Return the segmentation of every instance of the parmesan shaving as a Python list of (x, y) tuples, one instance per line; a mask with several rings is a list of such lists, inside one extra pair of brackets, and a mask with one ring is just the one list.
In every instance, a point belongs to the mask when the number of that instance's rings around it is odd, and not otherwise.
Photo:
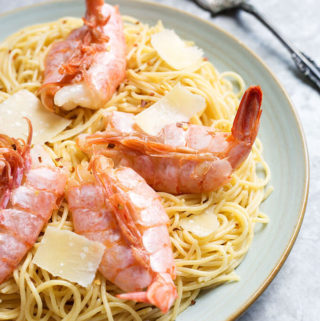
[(0, 105), (1, 124), (0, 133), (16, 138), (20, 138), (27, 139), (28, 129), (27, 123), (22, 117), (27, 117), (31, 121), (33, 128), (33, 137), (32, 142), (35, 144), (42, 144), (48, 141), (64, 130), (71, 122), (71, 121), (61, 117), (46, 110), (42, 105), (39, 99), (32, 93), (27, 90), (21, 90), (11, 96)]
[(216, 215), (212, 210), (212, 208), (208, 208), (203, 214), (197, 215), (193, 215), (189, 217), (185, 218), (181, 220), (180, 224), (183, 229), (193, 233), (195, 235), (199, 237), (206, 237), (213, 233), (219, 226), (219, 223)]
[(55, 276), (58, 276), (72, 282), (78, 283), (80, 286), (86, 287), (92, 283), (102, 258), (105, 247), (101, 243), (90, 240), (73, 232), (65, 230), (62, 230), (49, 226), (46, 230), (45, 234), (38, 248), (34, 258), (33, 263)]
[(195, 46), (187, 46), (185, 42), (172, 30), (165, 29), (157, 34), (152, 35), (151, 39), (151, 43), (154, 48), (162, 59), (173, 68), (177, 70), (180, 70), (193, 65), (200, 61), (203, 56), (203, 51)]
[(177, 84), (169, 93), (150, 107), (137, 115), (135, 117), (136, 122), (141, 129), (150, 135), (157, 135), (163, 127), (169, 124), (180, 122), (187, 122), (194, 116), (203, 112), (206, 105), (204, 97), (192, 93), (180, 84)]

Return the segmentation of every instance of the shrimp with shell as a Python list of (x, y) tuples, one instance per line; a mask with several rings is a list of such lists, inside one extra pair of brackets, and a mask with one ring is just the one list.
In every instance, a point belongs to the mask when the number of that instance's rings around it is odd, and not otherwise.
[(47, 152), (39, 144), (31, 148), (32, 128), (29, 120), (29, 135), (26, 143), (21, 139), (14, 139), (4, 135), (0, 135), (0, 190), (1, 194), (0, 201), (0, 283), (7, 279), (18, 265), (22, 259), (35, 242), (43, 227), (51, 217), (53, 210), (57, 208), (62, 198), (67, 177), (63, 169), (57, 168)]
[(126, 292), (117, 296), (122, 299), (131, 300), (150, 303), (158, 307), (165, 313), (170, 309), (177, 296), (176, 288), (173, 282), (175, 275), (175, 268), (169, 235), (167, 227), (169, 220), (158, 195), (152, 188), (148, 186), (142, 177), (128, 167), (120, 167), (114, 170), (112, 160), (100, 155), (92, 158), (89, 169), (81, 165), (77, 168), (75, 177), (69, 180), (67, 191), (68, 204), (71, 210), (75, 231), (92, 240), (98, 241), (104, 244), (106, 249), (100, 265), (99, 270), (107, 279)]
[(48, 109), (52, 111), (61, 108), (65, 110), (70, 110), (80, 106), (92, 109), (97, 109), (102, 107), (111, 97), (125, 77), (126, 65), (126, 47), (122, 20), (117, 6), (114, 7), (104, 3), (104, 0), (86, 0), (86, 5), (87, 11), (84, 19), (84, 26), (74, 30), (70, 34), (65, 40), (54, 43), (48, 53), (45, 59), (44, 81), (40, 90), (40, 94), (43, 105)]
[(142, 131), (135, 122), (134, 114), (118, 112), (113, 112), (105, 114), (105, 130), (91, 135), (81, 135), (78, 139), (78, 144), (82, 150), (89, 154), (102, 154), (112, 158), (117, 166), (127, 166), (133, 169), (143, 177), (155, 190), (176, 194), (209, 192), (217, 189), (228, 182), (232, 173), (242, 164), (249, 154), (257, 135), (261, 116), (262, 90), (257, 86), (252, 86), (244, 93), (234, 120), (231, 132), (218, 132), (209, 127), (184, 123), (175, 123), (167, 125), (163, 128), (158, 136), (151, 136)]
[(6, 208), (9, 201), (12, 190), (20, 185), (22, 181), (24, 171), (30, 167), (30, 155), (29, 155), (32, 136), (32, 126), (29, 120), (27, 120), (29, 127), (29, 134), (26, 143), (22, 140), (13, 138), (3, 134), (0, 134), (0, 209)]

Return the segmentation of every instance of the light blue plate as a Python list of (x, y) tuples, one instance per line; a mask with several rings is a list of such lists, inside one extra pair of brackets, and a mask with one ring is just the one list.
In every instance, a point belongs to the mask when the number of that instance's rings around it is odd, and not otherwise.
[[(262, 210), (270, 216), (270, 223), (261, 231), (257, 233), (248, 254), (237, 270), (241, 278), (240, 282), (223, 285), (217, 288), (203, 293), (194, 306), (190, 307), (178, 317), (179, 321), (209, 320), (214, 321), (231, 320), (240, 315), (264, 290), (279, 270), (286, 258), (297, 236), (304, 214), (307, 198), (309, 179), (309, 172), (307, 151), (300, 123), (294, 109), (281, 85), (258, 57), (237, 40), (214, 25), (191, 15), (166, 6), (135, 0), (118, 0), (109, 2), (119, 4), (122, 14), (135, 16), (144, 22), (155, 24), (160, 18), (166, 27), (175, 29), (181, 37), (195, 41), (197, 45), (203, 49), (207, 58), (221, 71), (233, 70), (242, 75), (247, 86), (257, 84), (262, 87), (264, 94), (262, 123), (259, 135), (264, 145), (264, 152), (265, 158), (271, 168), (274, 191), (270, 198), (263, 204)], [(26, 26), (54, 20), (66, 16), (82, 16), (84, 11), (84, 1), (63, 1), (25, 8), (0, 17), (0, 38), (3, 39), (10, 34)]]

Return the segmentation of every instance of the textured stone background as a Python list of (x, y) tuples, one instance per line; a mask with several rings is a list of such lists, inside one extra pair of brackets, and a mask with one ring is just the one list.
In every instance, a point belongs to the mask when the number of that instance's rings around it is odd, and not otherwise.
[[(180, 8), (212, 21), (237, 37), (262, 58), (275, 74), (286, 89), (294, 104), (302, 121), (306, 136), (309, 150), (311, 170), (310, 194), (306, 214), (300, 233), (291, 253), (284, 265), (272, 283), (254, 304), (240, 317), (239, 321), (320, 321), (320, 193), (320, 150), (319, 146), (320, 132), (320, 94), (304, 78), (299, 75), (287, 52), (271, 34), (254, 18), (245, 13), (221, 16), (213, 18), (208, 13), (194, 5), (191, 0), (152, 0)], [(320, 0), (267, 0), (251, 0), (295, 45), (320, 63)], [(43, 2), (46, 0), (0, 0), (0, 13), (20, 6)]]

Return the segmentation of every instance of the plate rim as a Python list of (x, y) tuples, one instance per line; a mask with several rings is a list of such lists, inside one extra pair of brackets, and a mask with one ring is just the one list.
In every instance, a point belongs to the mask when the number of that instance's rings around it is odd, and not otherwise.
[[(304, 170), (304, 183), (303, 196), (300, 203), (299, 216), (292, 234), (285, 249), (270, 273), (258, 287), (256, 291), (245, 302), (224, 321), (232, 321), (239, 317), (252, 305), (271, 283), (280, 270), (290, 253), (299, 233), (305, 214), (309, 194), (310, 178), (310, 163), (308, 149), (306, 142), (305, 134), (303, 128), (300, 118), (296, 109), (284, 87), (266, 63), (250, 48), (235, 36), (206, 18), (202, 18), (197, 15), (169, 5), (148, 0), (122, 0), (125, 1), (146, 4), (177, 12), (180, 14), (188, 16), (217, 30), (226, 37), (237, 43), (259, 62), (280, 89), (290, 108), (290, 110), (296, 122), (299, 136), (302, 142), (303, 156), (305, 165)], [(25, 10), (57, 3), (76, 2), (80, 2), (80, 0), (46, 0), (40, 3), (22, 6), (14, 9), (12, 9), (0, 14), (0, 19), (1, 19), (7, 16), (13, 15)]]

